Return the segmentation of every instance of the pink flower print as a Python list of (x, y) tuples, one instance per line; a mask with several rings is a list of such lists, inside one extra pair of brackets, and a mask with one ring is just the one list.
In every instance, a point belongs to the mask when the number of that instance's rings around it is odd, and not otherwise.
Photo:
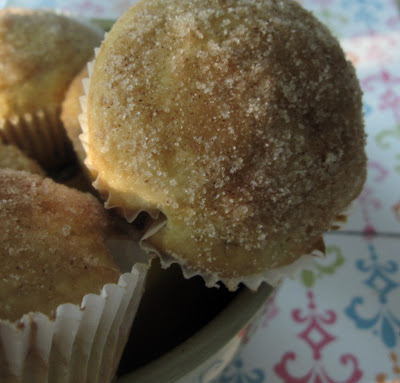
[(380, 110), (384, 110), (388, 109), (392, 111), (395, 120), (400, 122), (400, 97), (397, 93), (392, 90), (394, 89), (387, 89), (380, 97), (381, 102), (378, 106)]
[(361, 82), (363, 87), (365, 91), (373, 91), (378, 84), (378, 88), (379, 87), (383, 85), (388, 86), (397, 85), (395, 84), (400, 84), (400, 77), (396, 76), (392, 74), (384, 68), (382, 68), (382, 69), (379, 73), (368, 76), (364, 79)]
[(323, 363), (323, 351), (333, 342), (337, 341), (337, 337), (329, 332), (327, 327), (334, 325), (337, 319), (336, 313), (332, 310), (327, 310), (321, 313), (315, 303), (312, 291), (308, 291), (307, 296), (309, 301), (308, 305), (308, 309), (305, 314), (302, 309), (293, 309), (292, 316), (294, 322), (306, 325), (304, 329), (298, 334), (298, 338), (304, 341), (309, 347), (312, 353), (314, 363), (306, 373), (300, 376), (293, 375), (292, 368), (288, 368), (289, 363), (293, 364), (299, 356), (293, 351), (289, 351), (284, 354), (279, 362), (274, 367), (275, 373), (286, 383), (354, 383), (359, 382), (363, 375), (358, 366), (358, 360), (353, 354), (344, 354), (339, 357), (340, 364), (344, 366), (349, 365), (352, 367), (350, 374), (345, 380), (340, 381), (329, 375)]

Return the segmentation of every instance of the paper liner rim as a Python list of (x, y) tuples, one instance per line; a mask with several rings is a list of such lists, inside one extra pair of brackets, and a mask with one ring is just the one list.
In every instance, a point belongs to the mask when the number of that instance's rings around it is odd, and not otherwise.
[(127, 278), (131, 278), (129, 276), (133, 274), (139, 273), (138, 276), (142, 273), (146, 273), (149, 267), (150, 266), (143, 263), (136, 263), (132, 268), (131, 272), (125, 272), (122, 274), (120, 276), (117, 283), (108, 283), (103, 286), (99, 294), (91, 293), (85, 294), (83, 297), (80, 305), (68, 303), (57, 306), (56, 311), (57, 313), (54, 318), (50, 318), (49, 316), (44, 314), (39, 311), (26, 313), (19, 319), (12, 321), (5, 319), (0, 319), (0, 325), (7, 323), (11, 326), (13, 326), (17, 331), (20, 326), (20, 324), (24, 322), (28, 319), (31, 319), (39, 316), (46, 317), (49, 321), (53, 321), (57, 318), (58, 312), (60, 307), (65, 306), (73, 306), (83, 311), (86, 307), (84, 303), (85, 299), (89, 296), (105, 297), (107, 300), (107, 294), (106, 290), (112, 286), (116, 286), (124, 288), (128, 285)]
[(122, 347), (126, 344), (133, 321), (144, 292), (145, 281), (150, 265), (150, 257), (142, 252), (132, 233), (125, 233), (121, 235), (111, 232), (105, 243), (116, 262), (121, 267), (118, 281), (104, 284), (99, 293), (88, 293), (83, 296), (79, 304), (66, 303), (59, 305), (54, 309), (55, 315), (49, 315), (39, 312), (28, 312), (15, 321), (0, 318), (0, 368), (2, 372), (0, 380), (4, 377), (6, 382), (38, 375), (41, 381), (50, 381), (57, 376), (68, 376), (80, 381), (84, 377), (90, 376), (93, 382), (101, 381), (96, 377), (111, 380), (117, 368)]
[[(234, 291), (238, 288), (240, 284), (243, 284), (251, 290), (256, 291), (263, 282), (275, 287), (280, 283), (283, 278), (294, 278), (299, 270), (304, 270), (311, 269), (315, 259), (325, 256), (325, 246), (322, 234), (314, 249), (307, 253), (301, 255), (289, 264), (268, 269), (262, 272), (238, 277), (226, 278), (222, 277), (217, 273), (206, 271), (196, 270), (191, 267), (186, 266), (183, 260), (178, 260), (161, 253), (153, 246), (145, 240), (149, 238), (163, 227), (166, 223), (166, 218), (162, 217), (153, 222), (143, 235), (139, 243), (142, 249), (147, 252), (156, 254), (159, 258), (163, 268), (167, 268), (174, 264), (178, 264), (185, 278), (188, 279), (195, 276), (199, 276), (203, 278), (207, 287), (219, 287), (218, 282), (222, 282), (230, 291)], [(337, 215), (331, 226), (331, 230), (341, 230), (347, 219), (347, 213), (352, 207), (352, 203), (345, 209), (343, 213)], [(317, 246), (321, 244), (324, 246)]]
[(17, 146), (22, 151), (35, 160), (44, 167), (50, 163), (54, 166), (58, 166), (68, 161), (72, 154), (70, 143), (59, 116), (61, 111), (61, 105), (53, 104), (38, 109), (32, 112), (28, 112), (21, 114), (14, 114), (6, 118), (0, 118), (0, 141), (5, 144)]
[[(140, 302), (144, 287), (144, 282), (149, 265), (138, 263), (133, 266), (131, 271), (123, 273), (119, 278), (118, 283), (109, 283), (104, 286), (99, 294), (85, 294), (80, 305), (67, 303), (57, 306), (55, 319), (39, 312), (33, 312), (23, 315), (20, 319), (13, 322), (0, 319), (0, 347), (4, 353), (4, 360), (7, 364), (10, 376), (21, 377), (26, 373), (25, 363), (33, 349), (40, 359), (47, 367), (45, 374), (49, 376), (57, 369), (67, 368), (73, 358), (73, 350), (76, 345), (84, 347), (89, 342), (89, 351), (83, 373), (89, 372), (90, 357), (93, 353), (91, 347), (94, 343), (96, 334), (100, 331), (100, 338), (104, 340), (103, 345), (107, 344), (108, 333), (101, 333), (100, 324), (106, 316), (111, 324), (121, 316), (120, 326), (116, 328), (115, 338), (119, 338), (123, 320), (128, 320), (127, 315), (133, 300)], [(95, 327), (91, 335), (87, 335), (81, 330), (78, 338), (78, 331), (88, 323), (94, 323)], [(107, 306), (110, 295), (118, 294), (120, 298), (115, 307)], [(116, 367), (112, 365), (112, 361), (106, 359), (113, 371), (106, 369), (105, 373), (111, 378)], [(101, 358), (97, 360), (96, 371), (102, 368), (103, 356), (101, 352)], [(138, 302), (130, 320), (131, 325), (137, 309)], [(83, 317), (87, 312), (87, 318), (84, 322)], [(65, 354), (59, 356), (60, 350)], [(32, 344), (32, 337), (36, 338)], [(56, 366), (52, 362), (55, 358)]]
[[(84, 94), (79, 98), (81, 106), (81, 112), (78, 118), (82, 132), (79, 136), (81, 142), (86, 156), (84, 163), (92, 175), (93, 177), (93, 186), (100, 194), (105, 201), (105, 207), (109, 209), (114, 209), (130, 223), (134, 221), (141, 212), (146, 212), (154, 219), (158, 219), (161, 212), (158, 208), (150, 209), (130, 209), (120, 206), (120, 204), (115, 202), (111, 191), (107, 187), (107, 183), (101, 178), (99, 170), (91, 163), (89, 155), (89, 143), (87, 117), (87, 102), (91, 76), (92, 76), (94, 64), (99, 51), (101, 47), (94, 48), (95, 58), (87, 63), (88, 72), (88, 76), (82, 79)], [(104, 37), (105, 39), (108, 33), (105, 33)]]

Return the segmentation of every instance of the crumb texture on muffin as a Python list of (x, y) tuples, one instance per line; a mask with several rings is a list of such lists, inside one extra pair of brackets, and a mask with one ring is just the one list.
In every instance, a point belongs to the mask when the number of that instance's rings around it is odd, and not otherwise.
[(17, 320), (24, 314), (31, 312), (41, 312), (51, 317), (58, 305), (66, 303), (80, 304), (84, 295), (91, 293), (99, 294), (105, 283), (117, 283), (120, 273), (105, 244), (105, 240), (113, 228), (112, 222), (102, 206), (93, 196), (71, 189), (47, 179), (21, 171), (0, 170), (0, 220), (2, 229), (0, 233), (0, 258), (2, 266), (0, 270), (0, 319)]
[(25, 153), (34, 158), (46, 169), (52, 169), (62, 166), (72, 158), (72, 149), (60, 120), (61, 105), (70, 82), (94, 54), (94, 48), (100, 44), (105, 33), (98, 27), (84, 21), (49, 10), (31, 10), (10, 7), (0, 10), (0, 141), (18, 146)]
[(98, 173), (97, 185), (109, 194), (108, 206), (118, 206), (133, 214), (145, 209), (155, 217), (159, 211), (166, 217), (166, 224), (146, 240), (156, 251), (177, 260), (187, 268), (214, 273), (225, 278), (234, 278), (285, 265), (316, 248), (322, 234), (360, 192), (366, 177), (361, 92), (353, 67), (346, 59), (338, 42), (319, 21), (295, 2), (267, 0), (188, 1), (178, 0), (148, 0), (139, 2), (121, 17), (107, 36), (95, 61), (88, 94), (86, 139), (88, 162)]
[(43, 176), (47, 175), (40, 165), (34, 160), (29, 157), (23, 153), (20, 149), (13, 145), (5, 145), (0, 143), (0, 168), (3, 168), (16, 170), (25, 171)]
[(55, 105), (59, 106), (63, 100), (66, 89), (71, 81), (93, 54), (93, 50), (102, 40), (103, 34), (100, 30), (88, 24), (84, 24), (72, 18), (46, 10), (34, 10), (14, 8), (6, 8), (0, 11), (0, 119), (8, 119), (28, 113), (32, 114), (39, 110), (48, 108)]

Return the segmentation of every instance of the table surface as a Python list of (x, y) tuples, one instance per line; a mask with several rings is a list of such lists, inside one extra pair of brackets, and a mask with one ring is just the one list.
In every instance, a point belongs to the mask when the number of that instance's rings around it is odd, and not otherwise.
[[(368, 178), (363, 191), (355, 204), (344, 231), (326, 234), (327, 256), (324, 260), (317, 260), (311, 270), (301, 272), (296, 279), (284, 281), (263, 314), (251, 337), (237, 357), (213, 383), (363, 383), (400, 383), (400, 13), (397, 0), (301, 0), (303, 6), (312, 11), (339, 39), (348, 57), (354, 64), (364, 92), (364, 110), (367, 135)], [(116, 18), (132, 4), (133, 0), (28, 0), (14, 1), (0, 0), (0, 8), (6, 5), (62, 9), (90, 17)]]

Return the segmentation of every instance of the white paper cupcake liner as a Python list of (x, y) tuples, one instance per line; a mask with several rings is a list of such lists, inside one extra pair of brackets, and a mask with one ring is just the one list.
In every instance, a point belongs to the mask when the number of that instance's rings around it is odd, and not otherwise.
[(138, 263), (133, 266), (132, 270), (121, 275), (117, 284), (106, 284), (100, 294), (88, 294), (83, 297), (81, 305), (64, 304), (57, 307), (55, 318), (51, 318), (41, 313), (28, 313), (15, 323), (0, 319), (0, 383), (35, 382), (45, 383), (64, 382), (68, 383), (91, 382), (95, 383), (110, 382), (115, 374), (135, 316), (143, 291), (145, 279), (149, 264)]
[[(190, 278), (198, 275), (202, 277), (208, 287), (218, 287), (218, 283), (221, 282), (230, 290), (235, 291), (241, 283), (255, 292), (263, 282), (264, 282), (276, 288), (284, 278), (295, 278), (297, 274), (300, 270), (304, 270), (311, 269), (315, 259), (325, 256), (325, 245), (322, 236), (316, 244), (315, 248), (310, 253), (304, 254), (288, 265), (273, 268), (260, 273), (243, 276), (236, 278), (224, 278), (215, 273), (207, 273), (196, 271), (171, 257), (160, 253), (156, 248), (146, 241), (150, 237), (162, 228), (166, 223), (166, 217), (161, 217), (154, 221), (141, 238), (140, 243), (141, 248), (149, 253), (155, 253), (160, 258), (162, 267), (167, 268), (175, 263), (179, 263), (185, 278)], [(342, 214), (338, 215), (331, 225), (331, 230), (341, 230), (346, 223), (348, 215), (353, 207), (352, 203)]]
[(47, 107), (47, 108), (39, 110), (31, 114), (26, 114), (19, 116), (16, 115), (9, 119), (0, 121), (0, 139), (3, 143), (17, 146), (25, 153), (36, 160), (42, 165), (47, 168), (55, 168), (67, 162), (72, 158), (72, 148), (59, 117), (60, 115), (60, 107)]
[(292, 263), (287, 265), (270, 269), (260, 273), (242, 276), (235, 278), (225, 278), (216, 273), (206, 273), (203, 271), (197, 271), (177, 260), (171, 257), (161, 253), (146, 240), (162, 228), (166, 223), (166, 219), (162, 218), (153, 222), (153, 223), (144, 234), (140, 241), (140, 245), (146, 252), (155, 254), (159, 257), (163, 268), (167, 268), (176, 263), (180, 265), (183, 274), (185, 278), (190, 278), (198, 275), (203, 278), (207, 287), (218, 287), (221, 281), (229, 290), (233, 291), (237, 289), (240, 284), (243, 284), (255, 292), (263, 282), (275, 287), (280, 283), (284, 277), (294, 278), (297, 272), (302, 269), (310, 269), (315, 257), (321, 257), (325, 255), (325, 247), (322, 238), (314, 250), (307, 254), (302, 255)]

